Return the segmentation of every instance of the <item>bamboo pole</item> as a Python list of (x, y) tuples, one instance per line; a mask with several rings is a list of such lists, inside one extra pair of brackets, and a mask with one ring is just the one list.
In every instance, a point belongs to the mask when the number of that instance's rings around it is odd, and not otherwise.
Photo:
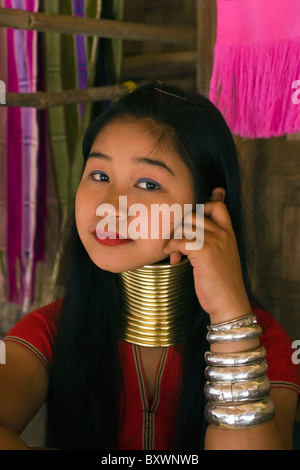
[(125, 93), (129, 89), (124, 85), (113, 85), (111, 86), (97, 87), (80, 90), (67, 90), (59, 92), (55, 92), (15, 93), (10, 92), (6, 93), (6, 102), (5, 106), (10, 107), (30, 107), (40, 109), (45, 109), (56, 106), (73, 104), (77, 103), (102, 101), (115, 99)]
[(96, 36), (104, 38), (115, 38), (139, 41), (153, 41), (157, 43), (196, 48), (196, 31), (193, 29), (169, 27), (134, 23), (102, 19), (86, 18), (82, 18), (65, 15), (55, 14), (35, 13), (14, 9), (0, 8), (0, 26), (17, 29), (28, 30), (35, 30), (43, 32), (53, 32), (63, 34), (79, 34), (91, 36)]
[[(7, 107), (29, 107), (39, 109), (47, 109), (51, 107), (68, 105), (77, 103), (113, 100), (118, 98), (128, 91), (128, 87), (125, 85), (110, 85), (112, 86), (95, 87), (82, 90), (68, 90), (57, 92), (14, 93), (10, 92), (6, 93), (6, 103), (1, 105), (0, 106)], [(188, 89), (194, 88), (194, 81), (193, 77), (186, 77), (188, 78), (171, 79), (170, 82), (179, 83), (184, 87)], [(144, 82), (139, 82), (137, 86), (142, 84)]]

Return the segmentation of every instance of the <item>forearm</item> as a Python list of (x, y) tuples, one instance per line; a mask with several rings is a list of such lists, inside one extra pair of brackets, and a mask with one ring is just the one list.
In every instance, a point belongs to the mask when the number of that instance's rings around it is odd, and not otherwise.
[(0, 426), (0, 450), (30, 450), (30, 449), (22, 439), (14, 433), (6, 428)]
[[(284, 449), (275, 421), (271, 420), (274, 409), (272, 402), (268, 402), (269, 386), (268, 380), (264, 378), (265, 368), (263, 361), (264, 353), (260, 346), (259, 337), (254, 336), (259, 334), (259, 329), (255, 332), (255, 325), (248, 327), (248, 333), (242, 333), (244, 329), (234, 325), (232, 332), (216, 325), (218, 328), (211, 333), (211, 353), (205, 356), (209, 366), (206, 373), (209, 381), (205, 391), (209, 403), (207, 418), (210, 423), (206, 433), (205, 450), (222, 449), (250, 450), (254, 449), (267, 450)], [(244, 339), (236, 341), (236, 337), (241, 334)]]
[[(208, 426), (205, 439), (205, 450), (228, 450), (232, 449), (241, 450), (282, 450), (284, 447), (277, 428), (276, 423), (272, 420), (271, 422), (245, 428), (238, 430), (220, 429), (222, 428), (212, 425)], [(224, 353), (238, 352), (248, 350), (252, 350), (259, 347), (259, 340), (245, 342), (245, 344), (239, 343), (212, 345), (211, 350), (215, 352)]]
[(273, 420), (271, 422), (249, 427), (244, 429), (231, 431), (232, 430), (223, 430), (215, 426), (211, 425), (208, 426), (205, 438), (205, 450), (286, 450), (281, 439), (276, 425)]

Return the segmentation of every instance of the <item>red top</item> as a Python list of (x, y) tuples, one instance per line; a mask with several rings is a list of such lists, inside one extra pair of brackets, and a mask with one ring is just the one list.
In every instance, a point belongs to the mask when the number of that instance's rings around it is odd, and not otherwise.
[[(119, 349), (125, 382), (125, 412), (124, 421), (120, 430), (118, 449), (123, 450), (148, 450), (152, 449), (159, 450), (172, 449), (174, 438), (175, 418), (180, 380), (180, 363), (182, 346), (164, 348), (157, 372), (156, 388), (151, 404), (148, 400), (138, 347), (124, 342), (119, 342)], [(293, 389), (300, 394), (300, 379), (299, 366), (293, 363), (292, 358), (293, 350), (290, 338), (275, 319), (265, 311), (256, 308), (252, 309), (263, 331), (260, 340), (267, 352), (266, 359), (268, 366), (267, 374), (271, 382), (271, 387), (281, 387)], [(5, 338), (5, 341), (15, 341), (34, 352), (47, 368), (52, 360), (52, 352), (62, 303), (61, 300), (40, 308), (24, 317), (13, 327)]]

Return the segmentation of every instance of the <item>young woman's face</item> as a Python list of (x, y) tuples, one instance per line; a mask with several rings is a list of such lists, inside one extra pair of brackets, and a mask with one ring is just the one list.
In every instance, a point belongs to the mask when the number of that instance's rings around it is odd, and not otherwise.
[[(174, 221), (173, 212), (165, 210), (175, 204), (182, 209), (184, 215), (184, 204), (195, 204), (194, 195), (193, 178), (188, 168), (174, 149), (169, 137), (159, 140), (162, 130), (152, 122), (127, 119), (113, 121), (100, 131), (94, 142), (77, 192), (75, 209), (77, 229), (82, 242), (89, 256), (98, 267), (111, 272), (120, 272), (159, 262), (167, 257), (163, 251), (174, 231)], [(156, 235), (151, 234), (151, 224), (154, 231), (154, 221), (158, 221), (154, 205), (161, 207), (163, 216), (169, 218), (170, 224), (160, 222)], [(107, 234), (108, 238), (102, 240)], [(139, 232), (140, 238), (136, 237)]]

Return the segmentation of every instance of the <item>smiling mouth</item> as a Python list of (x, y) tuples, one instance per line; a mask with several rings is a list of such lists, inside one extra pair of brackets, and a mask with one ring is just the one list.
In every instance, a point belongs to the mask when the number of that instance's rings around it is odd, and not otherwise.
[(104, 231), (99, 232), (99, 236), (103, 235), (103, 238), (98, 236), (96, 230), (94, 230), (93, 233), (95, 239), (99, 244), (107, 246), (116, 246), (126, 244), (132, 242), (133, 240), (124, 237), (118, 233), (116, 232), (102, 232)]

